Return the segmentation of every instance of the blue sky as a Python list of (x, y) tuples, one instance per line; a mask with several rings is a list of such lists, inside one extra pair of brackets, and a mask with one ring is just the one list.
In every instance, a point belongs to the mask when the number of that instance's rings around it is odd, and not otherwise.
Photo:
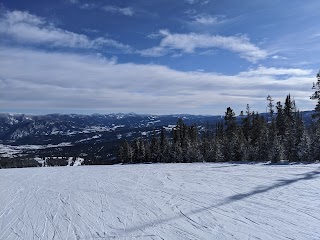
[(279, 0), (268, 1), (230, 0), (223, 1), (191, 0), (171, 1), (167, 0), (95, 1), (82, 0), (30, 1), (3, 0), (0, 6), (0, 112), (42, 113), (60, 112), (65, 113), (96, 113), (129, 112), (159, 114), (181, 113), (202, 114), (224, 114), (226, 108), (230, 106), (238, 113), (249, 103), (254, 111), (264, 112), (267, 104), (266, 98), (269, 93), (276, 101), (283, 101), (288, 92), (294, 97), (300, 110), (313, 109), (315, 104), (309, 97), (312, 93), (311, 86), (320, 67), (320, 28), (319, 14), (320, 2), (316, 0), (301, 1)]

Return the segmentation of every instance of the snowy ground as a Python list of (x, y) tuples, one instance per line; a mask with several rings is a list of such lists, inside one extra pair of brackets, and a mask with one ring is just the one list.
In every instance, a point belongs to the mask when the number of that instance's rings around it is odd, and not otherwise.
[(0, 157), (12, 157), (19, 154), (24, 152), (26, 150), (36, 150), (48, 148), (54, 148), (59, 147), (72, 146), (72, 144), (68, 142), (67, 143), (63, 142), (55, 145), (51, 144), (47, 145), (18, 145), (20, 146), (8, 145), (0, 144)]
[(262, 164), (252, 165), (220, 164), (150, 164), (148, 165), (132, 165), (64, 167), (21, 169), (0, 169), (0, 239), (164, 239), (168, 240), (177, 239), (320, 239), (320, 164), (267, 166)]

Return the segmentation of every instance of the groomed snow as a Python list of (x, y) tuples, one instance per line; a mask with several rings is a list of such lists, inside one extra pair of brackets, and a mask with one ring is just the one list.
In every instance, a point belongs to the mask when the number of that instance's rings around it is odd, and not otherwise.
[(163, 164), (129, 165), (65, 167), (19, 169), (0, 169), (0, 239), (164, 239), (168, 240), (179, 239), (287, 239), (320, 239), (320, 164), (298, 165), (268, 165), (258, 164), (252, 165), (238, 164), (196, 164)]

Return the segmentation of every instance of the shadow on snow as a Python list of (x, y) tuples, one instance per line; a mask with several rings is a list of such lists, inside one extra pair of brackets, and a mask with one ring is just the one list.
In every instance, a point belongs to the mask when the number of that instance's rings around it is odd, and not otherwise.
[(196, 224), (204, 228), (208, 228), (207, 227), (197, 223), (191, 217), (196, 214), (200, 213), (235, 202), (243, 200), (252, 196), (265, 193), (271, 191), (275, 189), (284, 187), (295, 183), (301, 181), (306, 181), (318, 178), (320, 174), (320, 168), (317, 170), (297, 175), (301, 176), (293, 179), (281, 179), (276, 181), (273, 185), (269, 186), (259, 187), (249, 192), (240, 194), (236, 194), (226, 198), (218, 204), (212, 205), (195, 210), (184, 213), (180, 210), (180, 214), (178, 215), (155, 221), (137, 226), (126, 228), (123, 232), (127, 234), (150, 227), (154, 227), (154, 226), (166, 223), (177, 219), (186, 218)]

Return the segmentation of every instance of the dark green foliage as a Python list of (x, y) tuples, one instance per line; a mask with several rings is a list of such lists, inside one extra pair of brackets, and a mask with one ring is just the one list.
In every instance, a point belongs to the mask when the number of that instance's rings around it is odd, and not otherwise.
[(34, 159), (25, 158), (27, 159), (21, 158), (4, 158), (0, 157), (0, 169), (3, 168), (16, 168), (33, 167), (38, 167), (42, 165)]
[(273, 107), (274, 108), (273, 100), (274, 101), (270, 95), (267, 96), (267, 101), (269, 102), (268, 105), (269, 112), (271, 120), (272, 118), (273, 120), (274, 111)]
[(315, 100), (317, 100), (317, 104), (315, 108), (315, 112), (312, 117), (318, 120), (319, 122), (320, 118), (320, 71), (319, 71), (316, 77), (317, 77), (317, 82), (313, 84), (312, 90), (313, 88), (315, 91), (310, 97), (310, 99)]
[(68, 164), (68, 160), (65, 158), (50, 158), (46, 159), (46, 165), (49, 166), (67, 166)]
[[(270, 115), (265, 118), (257, 113), (250, 111), (249, 105), (247, 105), (246, 116), (241, 116), (242, 120), (240, 127), (236, 120), (235, 114), (232, 108), (228, 107), (224, 117), (224, 122), (216, 123), (214, 128), (207, 125), (199, 136), (199, 128), (195, 125), (187, 126), (182, 119), (178, 120), (176, 125), (172, 130), (172, 137), (168, 138), (163, 128), (158, 137), (154, 132), (150, 141), (146, 139), (144, 141), (140, 138), (135, 140), (129, 145), (126, 141), (119, 151), (119, 160), (124, 159), (132, 159), (132, 163), (145, 162), (197, 162), (201, 161), (212, 162), (235, 161), (270, 161), (274, 163), (284, 160), (293, 161), (307, 161), (320, 159), (320, 127), (310, 135), (304, 125), (301, 114), (296, 110), (295, 103), (288, 94), (285, 101), (284, 108), (279, 101), (276, 106), (277, 112), (276, 117), (273, 116), (273, 109), (272, 98), (268, 97), (270, 111)], [(122, 161), (124, 163), (130, 163), (130, 160)], [(133, 151), (124, 151), (129, 148)]]
[(282, 106), (280, 101), (278, 101), (276, 106), (277, 112), (276, 120), (276, 124), (278, 135), (283, 136), (285, 133), (285, 127), (286, 125), (285, 120), (285, 116), (283, 106)]

